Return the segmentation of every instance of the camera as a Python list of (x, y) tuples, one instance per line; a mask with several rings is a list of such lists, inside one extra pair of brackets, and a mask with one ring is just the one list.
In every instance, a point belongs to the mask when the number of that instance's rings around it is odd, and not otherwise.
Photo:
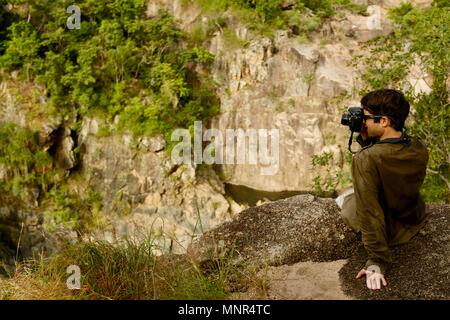
[(363, 122), (364, 116), (363, 109), (359, 106), (355, 106), (353, 107), (349, 107), (348, 109), (348, 113), (342, 115), (341, 120), (341, 124), (349, 127), (352, 132), (361, 132), (363, 126)]

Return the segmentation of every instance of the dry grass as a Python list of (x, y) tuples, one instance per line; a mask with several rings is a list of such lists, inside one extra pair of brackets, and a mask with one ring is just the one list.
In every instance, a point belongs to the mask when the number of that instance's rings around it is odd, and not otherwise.
[[(260, 276), (256, 269), (246, 268), (232, 265), (232, 258), (224, 256), (216, 260), (213, 268), (202, 269), (199, 262), (194, 257), (187, 255), (173, 255), (155, 256), (151, 240), (139, 243), (127, 242), (112, 244), (104, 242), (86, 242), (67, 246), (54, 256), (46, 258), (42, 257), (16, 265), (16, 270), (9, 278), (0, 280), (0, 299), (22, 299), (41, 300), (64, 299), (111, 299), (115, 300), (168, 299), (205, 300), (238, 298), (234, 292), (250, 290), (257, 293), (253, 298), (265, 298), (264, 292), (266, 287), (267, 281)], [(66, 283), (68, 276), (66, 270), (69, 265), (79, 265), (81, 272), (81, 288), (77, 290), (68, 290)]]
[(28, 273), (23, 271), (17, 271), (11, 279), (0, 279), (0, 299), (5, 300), (53, 300), (62, 299), (67, 300), (73, 297), (72, 293), (67, 288), (65, 284), (59, 281), (46, 281), (39, 279)]

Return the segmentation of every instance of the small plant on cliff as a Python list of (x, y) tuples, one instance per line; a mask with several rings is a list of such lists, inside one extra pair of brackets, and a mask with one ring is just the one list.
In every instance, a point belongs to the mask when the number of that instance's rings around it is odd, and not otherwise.
[(62, 228), (72, 229), (80, 234), (90, 231), (98, 226), (101, 220), (99, 212), (101, 207), (101, 195), (89, 188), (81, 195), (71, 191), (64, 185), (58, 185), (51, 189), (46, 196), (46, 200), (44, 200), (44, 205), (47, 209), (44, 213), (45, 221), (44, 225), (47, 231), (52, 232)]
[(20, 128), (13, 124), (8, 123), (0, 125), (0, 169), (2, 176), (0, 180), (0, 197), (6, 202), (21, 200), (27, 201), (30, 196), (31, 190), (35, 188), (47, 191), (53, 177), (54, 172), (52, 166), (53, 159), (49, 154), (41, 149), (38, 144), (38, 137), (37, 133), (23, 128)]
[(350, 167), (352, 160), (352, 156), (349, 152), (344, 155), (343, 163), (340, 165), (336, 164), (334, 157), (332, 152), (324, 152), (312, 156), (311, 161), (312, 169), (320, 171), (317, 175), (313, 177), (313, 181), (311, 186), (315, 193), (320, 196), (336, 196), (339, 191), (351, 185), (352, 180)]

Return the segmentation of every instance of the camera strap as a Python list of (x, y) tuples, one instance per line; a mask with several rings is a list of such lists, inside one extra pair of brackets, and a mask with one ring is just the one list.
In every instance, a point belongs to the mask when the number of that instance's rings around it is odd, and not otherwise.
[(354, 132), (352, 129), (351, 133), (348, 143), (348, 150), (353, 154), (357, 153), (353, 151), (352, 152), (351, 148), (353, 137)]

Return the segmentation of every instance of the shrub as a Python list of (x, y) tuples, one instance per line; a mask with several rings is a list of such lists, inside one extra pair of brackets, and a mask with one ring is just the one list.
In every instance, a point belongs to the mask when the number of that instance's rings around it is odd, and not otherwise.
[(0, 165), (4, 175), (1, 180), (0, 185), (1, 198), (6, 202), (9, 195), (16, 200), (24, 199), (27, 195), (27, 189), (40, 187), (42, 190), (46, 191), (53, 178), (52, 164), (53, 160), (49, 154), (39, 148), (37, 132), (33, 132), (10, 123), (0, 124)]
[(27, 206), (35, 201), (36, 194), (40, 205), (45, 209), (46, 223), (48, 230), (52, 231), (60, 227), (66, 227), (81, 232), (89, 230), (98, 223), (97, 217), (101, 204), (101, 196), (88, 187), (83, 196), (71, 191), (57, 179), (56, 170), (53, 165), (53, 157), (41, 148), (38, 141), (38, 133), (22, 128), (10, 123), (0, 125), (0, 167), (3, 176), (0, 181), (0, 199), (2, 203), (23, 206)]

